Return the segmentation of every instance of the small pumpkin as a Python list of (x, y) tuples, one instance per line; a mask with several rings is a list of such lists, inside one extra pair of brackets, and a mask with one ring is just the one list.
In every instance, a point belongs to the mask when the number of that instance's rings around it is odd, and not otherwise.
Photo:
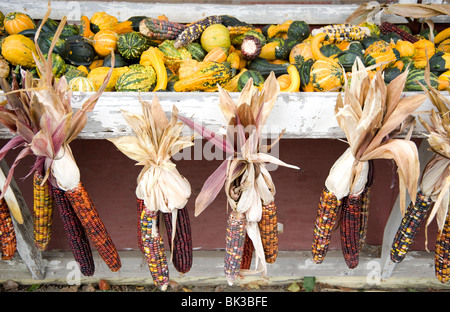
[(400, 57), (404, 57), (413, 58), (415, 54), (415, 47), (413, 43), (405, 40), (399, 40), (395, 45), (395, 49), (400, 52)]
[(13, 34), (17, 34), (22, 31), (25, 30), (30, 29), (34, 29), (36, 28), (36, 24), (30, 16), (24, 13), (20, 12), (11, 12), (5, 16), (3, 24), (4, 24), (4, 28), (8, 34), (12, 35)]
[(427, 60), (431, 58), (436, 52), (436, 51), (434, 43), (429, 40), (425, 39), (420, 39), (414, 43), (415, 50), (416, 52), (413, 58), (415, 68), (425, 68)]
[(309, 59), (313, 58), (312, 50), (310, 44), (303, 42), (302, 43), (296, 44), (291, 50), (289, 56), (289, 62), (292, 64), (301, 64), (305, 61)]
[(95, 12), (90, 19), (90, 27), (91, 31), (95, 34), (102, 30), (111, 30), (111, 32), (118, 23), (118, 19), (115, 16), (108, 14), (104, 12)]
[(204, 57), (203, 61), (212, 61), (221, 63), (227, 60), (228, 54), (228, 49), (221, 47), (217, 47), (206, 53), (208, 54)]
[(118, 35), (117, 48), (118, 52), (126, 59), (131, 60), (140, 58), (141, 54), (150, 47), (150, 41), (138, 32), (131, 32)]
[(76, 92), (93, 92), (95, 91), (95, 87), (93, 82), (90, 78), (86, 77), (75, 77), (69, 81), (68, 88)]
[(93, 46), (96, 52), (100, 57), (104, 57), (112, 53), (110, 52), (112, 51), (116, 51), (117, 50), (117, 46), (118, 36), (115, 32), (111, 30), (104, 29), (99, 31), (94, 35), (93, 40)]
[(14, 66), (18, 65), (27, 68), (31, 68), (35, 66), (35, 61), (32, 54), (37, 54), (35, 45), (33, 41), (29, 38), (25, 36), (19, 34), (15, 34), (6, 37), (2, 44), (2, 54), (5, 59)]
[(207, 52), (211, 51), (214, 47), (222, 47), (228, 49), (231, 47), (231, 42), (229, 30), (222, 24), (217, 23), (209, 26), (203, 31), (200, 38), (200, 42), (204, 50)]
[(344, 76), (343, 71), (341, 67), (337, 62), (327, 59), (320, 59), (315, 61), (311, 68), (310, 74), (310, 78), (314, 91), (318, 92), (337, 91), (343, 86), (344, 80)]

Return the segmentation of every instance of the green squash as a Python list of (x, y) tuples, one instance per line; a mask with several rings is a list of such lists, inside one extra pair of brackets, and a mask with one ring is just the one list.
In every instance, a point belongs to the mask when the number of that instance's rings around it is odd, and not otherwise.
[(78, 35), (80, 34), (79, 26), (74, 24), (66, 24), (63, 29), (60, 36), (62, 38), (67, 38), (71, 36)]
[[(52, 53), (58, 54), (59, 55), (65, 60), (69, 56), (70, 48), (69, 44), (66, 40), (60, 37), (59, 37), (53, 49)], [(43, 54), (48, 53), (54, 37), (54, 33), (41, 33), (38, 38), (37, 43), (40, 49)]]
[(118, 36), (117, 47), (118, 51), (124, 58), (129, 60), (136, 59), (140, 58), (141, 54), (145, 51), (150, 47), (150, 41), (145, 37), (138, 32), (132, 32), (130, 33), (125, 33)]
[(88, 39), (84, 37), (79, 35), (71, 36), (65, 39), (69, 46), (69, 54), (67, 58), (66, 57), (66, 62), (75, 66), (79, 66), (82, 65), (88, 67), (92, 64), (97, 55), (93, 46)]
[(253, 85), (261, 89), (264, 84), (265, 80), (264, 78), (258, 71), (254, 70), (247, 70), (239, 77), (237, 85), (237, 88), (239, 92), (244, 88), (250, 78), (254, 79), (253, 80)]
[(384, 81), (387, 85), (388, 84), (393, 80), (400, 75), (402, 71), (399, 68), (395, 67), (388, 67), (383, 70), (384, 77)]
[(377, 41), (384, 40), (377, 36), (368, 36), (366, 37), (360, 41), (360, 42), (365, 50), (366, 49), (375, 42)]
[[(52, 33), (56, 32), (57, 28), (59, 27), (59, 23), (56, 21), (50, 18), (48, 18), (42, 26), (41, 31), (41, 32)], [(35, 29), (39, 28), (42, 23), (43, 20), (40, 20), (37, 25)]]
[[(53, 53), (51, 54), (52, 62), (52, 70), (54, 77), (59, 78), (65, 73), (66, 69), (66, 64), (60, 55)], [(48, 55), (49, 54), (44, 54), (45, 59), (47, 59)]]
[(301, 91), (312, 91), (313, 89), (312, 83), (310, 77), (311, 68), (315, 61), (314, 59), (309, 59), (302, 63), (302, 64), (299, 71), (300, 79), (300, 87)]
[(355, 52), (359, 54), (364, 55), (365, 49), (361, 42), (359, 41), (352, 41), (348, 44), (347, 49), (349, 51)]
[(70, 64), (66, 64), (66, 68), (64, 74), (64, 75), (69, 83), (73, 78), (80, 77), (87, 77), (87, 73), (79, 69), (75, 66)]
[(122, 74), (117, 80), (115, 86), (116, 91), (123, 92), (147, 92), (151, 90), (154, 86), (156, 82), (156, 73), (152, 66), (142, 66), (143, 68), (136, 67)]
[(330, 57), (334, 55), (336, 55), (342, 52), (342, 51), (337, 45), (333, 44), (325, 44), (321, 47), (320, 48), (320, 52), (326, 57)]
[(362, 62), (364, 59), (364, 55), (350, 50), (346, 50), (344, 51), (343, 51), (337, 55), (338, 62), (342, 65), (346, 72), (351, 72), (352, 70), (353, 65), (358, 57)]
[(288, 29), (287, 33), (287, 37), (290, 39), (295, 40), (299, 42), (301, 42), (309, 37), (311, 32), (310, 31), (310, 27), (305, 21), (297, 20), (291, 23)]
[(274, 73), (277, 77), (284, 74), (288, 74), (287, 69), (288, 66), (284, 64), (273, 64), (271, 63), (267, 60), (259, 57), (249, 62), (246, 69), (258, 71), (263, 77), (267, 77), (273, 70)]
[(398, 34), (394, 32), (389, 32), (391, 33), (384, 34), (379, 37), (387, 42), (389, 42), (394, 41), (392, 42), (397, 43), (398, 40), (402, 40), (402, 37)]
[(439, 51), (434, 54), (434, 55), (430, 57), (429, 61), (430, 67), (430, 71), (438, 76), (446, 71), (450, 69), (450, 53)]
[(200, 62), (201, 61), (203, 60), (207, 53), (203, 48), (200, 43), (196, 42), (192, 42), (185, 46), (185, 47), (189, 52), (191, 54), (192, 58)]
[[(123, 67), (128, 66), (129, 64), (127, 60), (122, 56), (121, 55), (116, 53), (115, 56), (114, 64), (114, 68)], [(103, 62), (102, 66), (107, 67), (111, 67), (111, 55), (107, 55), (103, 60)]]
[[(425, 76), (425, 71), (422, 69), (413, 69), (409, 71), (405, 84), (404, 91), (423, 91), (422, 87), (417, 83), (417, 81), (421, 83), (424, 87), (426, 87)], [(430, 73), (430, 83), (432, 87), (436, 89), (439, 87), (439, 83), (438, 76), (432, 73)]]

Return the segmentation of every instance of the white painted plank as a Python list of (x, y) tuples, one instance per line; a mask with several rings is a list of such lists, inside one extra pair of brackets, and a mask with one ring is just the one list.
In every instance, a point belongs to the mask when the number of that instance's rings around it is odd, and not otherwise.
[[(299, 92), (295, 93), (281, 93), (268, 119), (263, 135), (268, 139), (277, 138), (283, 128), (287, 131), (282, 138), (294, 138), (299, 139), (314, 138), (343, 138), (344, 134), (338, 125), (334, 115), (334, 108), (336, 101), (337, 93), (331, 92)], [(137, 113), (142, 113), (138, 93), (132, 92), (123, 93), (105, 92), (100, 98), (93, 112), (89, 113), (87, 125), (80, 134), (79, 139), (102, 139), (132, 134), (131, 129), (122, 118), (121, 109)], [(218, 131), (224, 123), (222, 115), (218, 107), (218, 93), (188, 92), (184, 93), (170, 92), (158, 92), (157, 96), (164, 110), (170, 113), (174, 104), (181, 114), (188, 117), (193, 116), (194, 120), (214, 131)], [(73, 107), (77, 110), (92, 93), (74, 93), (72, 100)], [(416, 112), (427, 120), (427, 112), (434, 107), (428, 99)], [(423, 126), (417, 121), (413, 135), (415, 137), (423, 137)], [(10, 138), (11, 134), (8, 129), (0, 126), (0, 138)], [(141, 99), (151, 101), (156, 93), (150, 92), (141, 94)], [(232, 98), (236, 101), (239, 93), (232, 93)], [(192, 133), (187, 127), (185, 133)]]
[[(287, 20), (296, 20), (300, 19), (310, 24), (331, 24), (342, 23), (347, 17), (351, 15), (358, 6), (357, 4), (328, 4), (324, 5), (304, 4), (255, 4), (251, 5), (229, 4), (184, 3), (181, 11), (179, 3), (157, 3), (116, 1), (112, 2), (102, 1), (51, 1), (52, 11), (50, 18), (59, 19), (63, 16), (67, 16), (69, 21), (79, 21), (82, 14), (91, 17), (94, 12), (103, 11), (115, 16), (123, 21), (132, 16), (143, 15), (155, 18), (164, 13), (171, 21), (182, 23), (189, 23), (210, 15), (221, 15), (230, 14), (243, 21), (253, 24), (272, 24), (281, 23)], [(47, 0), (40, 0), (36, 1), (10, 1), (0, 4), (1, 11), (5, 14), (14, 11), (25, 12), (34, 18), (40, 19), (46, 14)], [(383, 13), (383, 19), (395, 23), (405, 23), (404, 18)], [(439, 16), (432, 19), (437, 23), (446, 23), (450, 19), (445, 16)]]

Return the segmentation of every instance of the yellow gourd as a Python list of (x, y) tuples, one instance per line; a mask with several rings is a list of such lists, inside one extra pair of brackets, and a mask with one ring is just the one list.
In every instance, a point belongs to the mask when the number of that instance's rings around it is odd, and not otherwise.
[[(95, 91), (97, 91), (101, 87), (110, 68), (111, 67), (105, 67), (101, 66), (103, 67), (97, 67), (90, 71), (87, 77), (88, 78), (93, 81)], [(124, 73), (130, 70), (130, 68), (126, 66), (124, 67), (118, 67), (113, 69), (111, 77), (105, 89), (105, 91), (114, 91), (116, 82), (119, 77)]]
[(95, 12), (92, 16), (90, 20), (91, 27), (91, 31), (93, 29), (94, 33), (96, 33), (101, 30), (113, 30), (116, 25), (118, 24), (118, 20), (117, 17), (108, 14), (104, 12)]
[(110, 30), (100, 30), (94, 35), (93, 40), (93, 45), (95, 50), (100, 57), (105, 57), (111, 54), (111, 50), (115, 51), (117, 50), (117, 46), (118, 36), (114, 31)]
[(435, 54), (436, 51), (434, 43), (429, 40), (425, 39), (421, 39), (414, 43), (415, 51), (416, 51), (414, 57), (413, 56), (414, 66), (417, 68), (425, 68), (428, 59)]
[(289, 85), (285, 87), (280, 85), (280, 91), (283, 92), (299, 92), (300, 86), (300, 76), (296, 66), (292, 65), (289, 65), (287, 69), (289, 77)]
[(396, 44), (395, 43), (395, 48), (399, 53), (401, 58), (406, 57), (410, 58), (414, 57), (416, 50), (415, 52), (415, 47), (413, 43), (405, 40), (398, 40)]
[(22, 66), (26, 68), (30, 68), (35, 67), (35, 62), (33, 56), (33, 54), (37, 55), (36, 48), (34, 42), (29, 38), (23, 35), (17, 34), (13, 34), (15, 35), (10, 35), (5, 38), (2, 44), (2, 54), (5, 59), (14, 66), (18, 65)]
[(154, 47), (150, 47), (150, 48), (142, 53), (140, 60), (140, 64), (146, 66), (152, 66), (156, 73), (157, 78), (156, 85), (154, 89), (155, 91), (160, 90), (166, 90), (168, 81), (167, 71), (166, 67), (164, 63), (164, 55), (158, 48)]
[(289, 61), (292, 65), (293, 64), (295, 63), (300, 64), (309, 59), (313, 58), (312, 49), (310, 44), (305, 42), (303, 42), (294, 46), (291, 50), (289, 56)]

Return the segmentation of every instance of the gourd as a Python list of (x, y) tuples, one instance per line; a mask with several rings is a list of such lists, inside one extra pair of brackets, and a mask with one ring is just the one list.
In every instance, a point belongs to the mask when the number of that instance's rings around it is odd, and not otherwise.
[[(211, 48), (218, 46), (230, 47), (230, 38), (228, 30), (225, 26), (221, 24), (221, 17), (216, 15), (212, 15), (199, 20), (192, 23), (187, 26), (177, 37), (174, 43), (176, 48), (184, 47), (188, 44), (200, 38), (200, 43), (201, 43), (204, 49), (209, 53), (210, 49), (206, 49), (202, 40), (206, 40), (206, 41), (212, 44)], [(221, 34), (216, 31), (220, 31), (224, 34), (228, 35), (228, 38), (225, 37), (221, 38), (217, 38), (215, 37)], [(228, 46), (220, 44), (225, 44), (224, 39), (228, 39)], [(205, 33), (204, 39), (201, 38)], [(212, 26), (215, 26), (207, 30), (207, 29)], [(221, 27), (214, 27), (218, 25)]]
[[(421, 69), (411, 69), (408, 74), (405, 84), (404, 91), (423, 91), (422, 87), (416, 82), (418, 82), (424, 86), (427, 87), (425, 80), (425, 71)], [(432, 87), (437, 89), (439, 86), (439, 82), (438, 77), (434, 74), (430, 72), (430, 83)]]
[[(54, 77), (59, 78), (65, 73), (66, 69), (66, 64), (60, 55), (53, 53), (51, 54), (52, 62), (52, 72)], [(44, 54), (44, 58), (46, 59), (48, 58), (48, 54)], [(40, 74), (38, 69), (38, 73), (40, 76)]]
[(203, 31), (200, 37), (200, 43), (205, 51), (207, 52), (211, 51), (214, 47), (221, 47), (229, 49), (231, 46), (231, 41), (229, 31), (224, 25), (215, 23), (209, 26)]
[(167, 86), (168, 80), (166, 67), (164, 63), (164, 54), (158, 48), (154, 47), (150, 47), (150, 48), (142, 53), (139, 63), (145, 66), (151, 66), (155, 69), (156, 75), (156, 84), (154, 90), (155, 91), (161, 90), (165, 90)]
[(42, 23), (43, 19), (39, 21), (35, 28), (37, 29), (38, 28), (42, 25), (41, 32), (50, 32), (48, 33), (56, 32), (57, 29), (59, 25), (59, 23), (54, 20), (50, 18), (47, 18), (44, 23), (43, 25)]
[(438, 32), (434, 38), (434, 43), (435, 45), (439, 45), (441, 42), (445, 41), (445, 40), (450, 38), (450, 27), (448, 27)]
[(95, 87), (93, 82), (90, 78), (86, 77), (75, 77), (69, 81), (68, 88), (72, 90), (72, 91), (85, 92), (93, 92), (95, 91)]
[(70, 82), (70, 80), (71, 80), (77, 77), (87, 77), (88, 73), (74, 66), (75, 65), (66, 64), (66, 69), (64, 73), (64, 77), (65, 76), (67, 81)]
[(240, 77), (247, 69), (244, 67), (226, 83), (223, 86), (224, 89), (229, 92), (238, 92), (238, 88), (237, 85)]
[(383, 70), (390, 64), (400, 59), (398, 51), (394, 49), (392, 49), (386, 52), (373, 52), (369, 54), (364, 57), (364, 63), (366, 67), (372, 66), (373, 65), (380, 64), (380, 66), (378, 66), (376, 70)]
[(450, 52), (450, 38), (448, 39), (446, 39), (440, 43), (439, 44), (436, 49), (438, 51), (446, 52)]
[(17, 34), (22, 31), (24, 30), (31, 29), (35, 29), (36, 25), (29, 15), (26, 14), (21, 12), (11, 12), (5, 16), (3, 24), (4, 24), (4, 28), (9, 35)]
[(71, 36), (66, 39), (69, 47), (69, 52), (66, 58), (66, 62), (72, 65), (78, 66), (82, 65), (88, 67), (92, 64), (97, 55), (95, 50), (93, 46), (88, 39), (83, 36), (79, 35), (74, 35), (76, 36)]
[(92, 16), (90, 20), (90, 27), (91, 31), (95, 34), (102, 30), (111, 30), (111, 32), (118, 23), (118, 21), (117, 17), (111, 15), (104, 12), (95, 12)]
[(315, 92), (320, 92), (337, 91), (343, 84), (344, 80), (343, 71), (340, 65), (336, 62), (331, 60), (325, 59), (321, 59), (315, 61), (311, 68), (310, 75), (310, 79)]
[(384, 81), (386, 84), (390, 84), (389, 83), (400, 75), (402, 71), (397, 67), (389, 67), (385, 69), (383, 73), (384, 75)]
[(367, 47), (364, 52), (365, 56), (366, 56), (372, 53), (379, 52), (385, 53), (386, 52), (392, 49), (392, 46), (387, 42), (383, 40), (379, 40), (374, 42)]
[(296, 66), (292, 65), (289, 65), (287, 69), (290, 80), (290, 84), (285, 88), (280, 88), (281, 93), (282, 92), (299, 92), (300, 88), (300, 75), (298, 71)]
[(250, 78), (252, 79), (252, 81), (253, 85), (257, 87), (260, 91), (261, 90), (264, 84), (265, 80), (263, 76), (257, 71), (253, 70), (247, 70), (239, 77), (237, 85), (237, 88), (239, 92), (244, 88)]
[(445, 72), (450, 69), (450, 53), (440, 52), (440, 51), (436, 53), (429, 59), (430, 71), (439, 76), (441, 74)]
[(360, 24), (358, 25), (360, 26), (369, 28), (371, 37), (372, 36), (376, 36), (376, 37), (380, 36), (381, 31), (379, 27), (374, 23), (372, 22), (367, 22), (367, 21)]
[(228, 49), (226, 48), (220, 47), (216, 47), (207, 53), (203, 60), (203, 61), (207, 62), (208, 61), (212, 61), (221, 63), (227, 60), (228, 54)]
[(300, 90), (306, 92), (314, 92), (314, 87), (313, 87), (310, 75), (311, 70), (312, 66), (315, 62), (315, 60), (311, 58), (302, 63), (299, 70), (300, 80)]
[(118, 36), (115, 32), (111, 30), (104, 29), (99, 31), (94, 35), (93, 40), (93, 46), (97, 54), (101, 57), (105, 57), (111, 53), (111, 51), (117, 51), (117, 46)]
[(88, 17), (83, 15), (80, 20), (80, 29), (79, 34), (84, 37), (87, 38), (92, 38), (94, 35), (90, 27), (90, 21)]
[[(179, 76), (179, 80), (174, 84), (174, 89), (176, 92), (195, 91), (204, 91), (215, 90), (218, 84), (223, 85), (230, 80), (231, 76), (231, 70), (229, 66), (226, 62), (222, 63), (212, 62), (199, 62), (197, 71), (192, 71), (190, 75), (186, 76)], [(184, 64), (184, 63), (180, 66), (180, 71)]]
[(350, 50), (346, 50), (344, 51), (343, 51), (337, 55), (337, 59), (338, 63), (342, 65), (346, 72), (351, 72), (353, 67), (353, 65), (358, 57), (361, 61), (365, 59), (364, 58), (363, 54), (359, 53)]
[(226, 61), (229, 63), (232, 70), (232, 74), (233, 76), (247, 65), (247, 61), (243, 56), (241, 51), (239, 50), (235, 50), (229, 54)]
[(436, 52), (434, 43), (426, 39), (421, 39), (414, 43), (415, 51), (416, 51), (414, 57), (413, 56), (414, 66), (417, 68), (425, 68), (428, 59), (430, 59)]
[(250, 61), (247, 66), (247, 69), (251, 70), (255, 70), (259, 72), (263, 77), (266, 77), (273, 71), (276, 76), (279, 76), (283, 74), (287, 74), (287, 66), (283, 64), (273, 64), (271, 63), (266, 59), (259, 57), (254, 60)]
[(60, 36), (61, 38), (65, 39), (72, 36), (81, 34), (80, 33), (80, 30), (78, 26), (79, 25), (71, 24), (66, 24), (63, 28), (63, 29)]
[(126, 33), (118, 35), (117, 48), (118, 52), (126, 59), (131, 60), (140, 58), (141, 54), (150, 47), (150, 41), (138, 32), (129, 32), (131, 33)]
[(2, 44), (2, 54), (5, 59), (14, 66), (18, 65), (27, 68), (31, 68), (35, 66), (35, 61), (32, 54), (37, 54), (36, 48), (34, 42), (29, 38), (19, 34), (14, 34), (6, 37)]
[(272, 41), (266, 44), (261, 48), (261, 52), (259, 56), (266, 59), (270, 61), (277, 59), (284, 60), (288, 59), (291, 49), (297, 44), (296, 40), (285, 39), (281, 38), (277, 38)]
[(415, 47), (413, 43), (405, 40), (399, 40), (395, 45), (395, 49), (400, 52), (399, 53), (401, 58), (404, 57), (413, 58), (415, 54)]
[[(115, 53), (115, 56), (114, 67), (121, 67), (128, 66), (129, 64), (126, 59), (119, 54)], [(103, 60), (102, 66), (107, 67), (111, 67), (111, 54), (109, 55), (107, 55)]]
[(8, 77), (10, 73), (10, 66), (8, 62), (1, 56), (0, 57), (0, 78), (8, 78)]
[(159, 45), (158, 44), (158, 49), (161, 50), (164, 56), (164, 61), (165, 65), (175, 71), (179, 68), (180, 64), (185, 60), (193, 59), (188, 50), (184, 47), (179, 48), (175, 48), (174, 44), (174, 40), (166, 40)]
[(104, 59), (98, 59), (94, 60), (88, 68), (90, 69), (88, 70), (91, 70), (98, 67), (102, 67), (103, 65)]
[(5, 34), (4, 23), (4, 15), (0, 10), (0, 36), (4, 35)]
[(342, 51), (336, 44), (330, 43), (329, 44), (325, 44), (320, 47), (320, 51), (325, 57), (329, 58), (333, 58), (337, 56)]
[(313, 58), (312, 49), (311, 50), (311, 45), (305, 42), (303, 42), (296, 44), (291, 50), (289, 56), (289, 62), (292, 64), (301, 64), (305, 61), (309, 59)]
[(308, 24), (304, 21), (296, 20), (288, 20), (283, 23), (277, 25), (273, 25), (267, 29), (267, 36), (269, 40), (276, 37), (283, 38), (289, 38), (301, 42), (310, 36), (310, 28)]
[(139, 65), (143, 68), (136, 67), (124, 73), (120, 76), (116, 82), (115, 86), (115, 90), (121, 92), (128, 92), (132, 91), (136, 92), (140, 91), (143, 92), (147, 92), (151, 90), (156, 81), (156, 74), (154, 69), (150, 66), (145, 66)]
[(193, 59), (198, 60), (196, 61), (201, 61), (203, 60), (207, 53), (203, 48), (200, 43), (196, 42), (191, 42), (185, 47), (191, 55)]
[[(91, 79), (94, 85), (94, 90), (97, 91), (103, 83), (110, 69), (110, 67), (106, 67), (102, 66), (91, 70), (87, 77), (87, 78)], [(130, 70), (130, 68), (128, 67), (117, 67), (112, 69), (112, 74), (105, 89), (105, 91), (114, 91), (117, 80), (122, 74)]]
[[(70, 50), (70, 46), (65, 39), (64, 39), (60, 37), (56, 39), (56, 43), (52, 51), (52, 53), (54, 53), (60, 55), (63, 59), (67, 59), (69, 55)], [(48, 53), (53, 41), (54, 37), (54, 33), (41, 33), (38, 38), (37, 41), (38, 46), (42, 53)]]

